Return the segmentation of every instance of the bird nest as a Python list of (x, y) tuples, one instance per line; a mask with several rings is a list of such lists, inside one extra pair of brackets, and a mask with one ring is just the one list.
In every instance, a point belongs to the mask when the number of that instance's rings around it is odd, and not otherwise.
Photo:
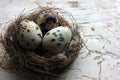
[[(58, 8), (44, 7), (40, 7), (30, 13), (21, 15), (16, 19), (10, 23), (9, 24), (6, 29), (4, 34), (2, 36), (2, 41), (4, 48), (6, 52), (5, 51), (5, 56), (4, 58), (12, 63), (12, 68), (8, 69), (12, 71), (13, 70), (17, 72), (22, 72), (29, 73), (37, 77), (38, 77), (43, 80), (54, 80), (58, 78), (61, 73), (65, 71), (68, 66), (73, 62), (75, 58), (79, 53), (79, 52), (82, 47), (82, 40), (79, 32), (80, 30), (75, 20), (71, 14), (71, 13), (68, 12), (62, 9)], [(55, 17), (56, 15), (57, 21), (59, 26), (66, 26), (70, 28), (72, 32), (72, 38), (69, 44), (65, 50), (64, 53), (66, 55), (53, 55), (45, 54), (47, 53), (43, 50), (35, 49), (37, 50), (32, 51), (26, 50), (21, 48), (18, 44), (17, 40), (16, 35), (15, 35), (18, 29), (18, 25), (19, 25), (21, 21), (26, 20), (26, 19), (29, 20), (36, 22), (37, 21), (35, 21), (38, 16), (38, 15), (42, 15), (47, 12), (54, 15)], [(44, 30), (41, 32), (46, 33)]]

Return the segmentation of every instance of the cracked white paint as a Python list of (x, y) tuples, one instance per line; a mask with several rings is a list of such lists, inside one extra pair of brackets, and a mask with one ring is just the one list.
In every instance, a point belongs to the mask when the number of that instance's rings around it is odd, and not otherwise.
[[(80, 51), (81, 54), (79, 55), (71, 66), (63, 75), (60, 80), (120, 80), (120, 5), (120, 1), (118, 0), (58, 0), (60, 1), (56, 0), (1, 0), (0, 3), (0, 25), (3, 24), (8, 21), (15, 18), (15, 16), (18, 16), (22, 11), (25, 7), (25, 12), (27, 12), (27, 11), (35, 8), (39, 5), (43, 5), (54, 6), (62, 8), (72, 13), (81, 28), (81, 36), (85, 43), (85, 47)], [(1, 33), (2, 29), (0, 26), (0, 31)]]

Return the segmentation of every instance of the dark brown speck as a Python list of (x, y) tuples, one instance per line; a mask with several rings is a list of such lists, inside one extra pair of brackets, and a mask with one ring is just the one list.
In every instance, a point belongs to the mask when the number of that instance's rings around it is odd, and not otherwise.
[(54, 33), (52, 33), (56, 38), (57, 36), (57, 35), (55, 31)]
[(62, 44), (58, 43), (57, 42), (57, 46), (60, 46)]
[(57, 41), (55, 39), (51, 39), (51, 42)]
[(60, 32), (60, 30), (57, 30), (57, 32)]
[(42, 37), (41, 34), (38, 33), (37, 35), (41, 38)]
[(62, 32), (61, 34), (60, 32), (59, 36), (63, 36)]
[(36, 31), (37, 30), (40, 28), (36, 27)]
[(30, 32), (29, 28), (27, 31)]

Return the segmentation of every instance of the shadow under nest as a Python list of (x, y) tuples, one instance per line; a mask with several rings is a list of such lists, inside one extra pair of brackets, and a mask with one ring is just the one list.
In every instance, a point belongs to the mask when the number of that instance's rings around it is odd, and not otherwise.
[[(2, 42), (6, 52), (5, 51), (5, 56), (4, 58), (12, 63), (12, 68), (9, 68), (10, 71), (15, 70), (16, 72), (20, 72), (34, 75), (35, 76), (40, 78), (38, 79), (45, 80), (57, 80), (60, 74), (64, 72), (74, 60), (77, 55), (78, 55), (80, 50), (82, 47), (82, 43), (83, 43), (81, 38), (80, 35), (79, 31), (78, 26), (75, 20), (71, 14), (71, 13), (68, 12), (64, 10), (59, 8), (47, 7), (42, 7), (38, 8), (34, 11), (33, 12), (26, 15), (22, 15), (16, 19), (16, 20), (12, 22), (7, 26), (7, 31), (6, 29), (4, 35), (2, 35)], [(56, 16), (58, 20), (58, 24), (61, 26), (66, 26), (70, 28), (72, 32), (72, 38), (70, 43), (65, 51), (66, 57), (67, 58), (61, 59), (55, 59), (50, 57), (49, 55), (45, 54), (45, 51), (43, 50), (38, 50), (40, 49), (33, 51), (28, 51), (21, 48), (17, 43), (18, 43), (15, 35), (17, 30), (18, 30), (18, 26), (20, 22), (26, 19), (29, 20), (35, 21), (36, 17), (41, 14), (41, 15), (45, 13), (45, 12), (50, 13)]]

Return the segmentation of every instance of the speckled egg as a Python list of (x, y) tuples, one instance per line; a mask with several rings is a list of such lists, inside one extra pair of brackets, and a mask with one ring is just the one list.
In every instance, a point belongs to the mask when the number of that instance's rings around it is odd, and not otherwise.
[(72, 32), (71, 32), (70, 28), (69, 28), (65, 26), (60, 26), (55, 28), (54, 28), (46, 33), (44, 37), (43, 38), (42, 44), (43, 48), (49, 52), (50, 53), (54, 53), (54, 54), (62, 52), (66, 49), (67, 44), (71, 41), (72, 36)]
[(39, 26), (40, 28), (41, 26), (42, 31), (45, 31), (46, 32), (52, 29), (53, 28), (57, 27), (58, 25), (56, 16), (50, 13), (42, 13), (44, 14), (40, 14), (35, 20), (35, 21)]
[(40, 44), (42, 39), (42, 33), (38, 25), (32, 21), (25, 20), (23, 21), (19, 24), (17, 38), (20, 46), (25, 49), (33, 49), (37, 48)]
[(45, 18), (46, 22), (44, 29), (49, 30), (53, 29), (53, 28), (57, 27), (57, 17), (56, 19), (55, 15), (48, 13), (44, 14), (44, 15), (46, 19)]

